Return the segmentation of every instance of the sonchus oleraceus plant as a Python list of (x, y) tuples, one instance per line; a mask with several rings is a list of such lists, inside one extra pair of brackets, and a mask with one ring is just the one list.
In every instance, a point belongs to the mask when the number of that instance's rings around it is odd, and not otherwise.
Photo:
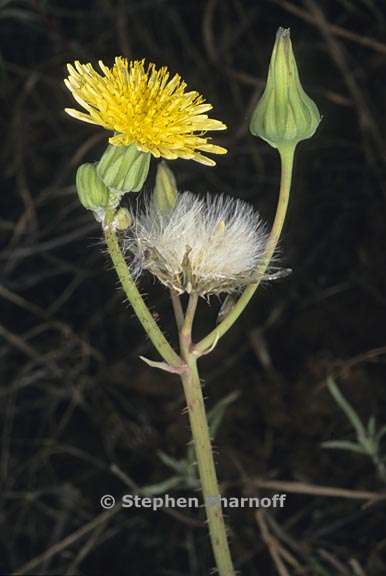
[[(179, 158), (213, 166), (215, 162), (210, 155), (226, 154), (226, 149), (213, 143), (207, 132), (226, 130), (225, 123), (206, 115), (213, 108), (197, 91), (188, 91), (186, 84), (177, 73), (172, 77), (166, 67), (159, 68), (142, 60), (130, 61), (118, 56), (111, 68), (99, 61), (99, 72), (90, 63), (69, 65), (65, 84), (81, 109), (65, 108), (69, 115), (84, 122), (98, 125), (111, 132), (106, 149), (99, 161), (78, 166), (76, 186), (80, 202), (100, 222), (108, 253), (125, 295), (161, 360), (142, 359), (151, 366), (179, 375), (184, 390), (214, 558), (219, 576), (232, 576), (236, 574), (229, 547), (197, 362), (201, 356), (212, 351), (222, 337), (237, 320), (263, 280), (272, 278), (272, 261), (283, 227), (290, 193), (294, 155), (297, 144), (313, 135), (320, 121), (319, 109), (302, 88), (288, 30), (279, 28), (271, 57), (265, 90), (250, 119), (250, 131), (277, 149), (281, 163), (281, 179), (276, 214), (270, 230), (251, 206), (241, 200), (220, 194), (200, 197), (190, 192), (179, 192), (173, 172), (166, 162)], [(138, 286), (140, 274), (149, 272), (169, 290), (179, 337), (179, 351), (172, 347), (141, 296)], [(209, 334), (196, 343), (191, 336), (199, 298), (206, 302), (214, 294), (225, 297), (218, 323)], [(130, 210), (119, 205), (124, 195), (140, 192), (146, 182), (152, 157), (162, 160), (158, 165), (153, 193)], [(187, 294), (187, 304), (183, 306), (182, 294)]]

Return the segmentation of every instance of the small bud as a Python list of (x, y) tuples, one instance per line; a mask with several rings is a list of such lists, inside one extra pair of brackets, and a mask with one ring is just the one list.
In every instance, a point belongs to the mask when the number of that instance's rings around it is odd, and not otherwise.
[(98, 176), (95, 163), (86, 163), (78, 167), (76, 175), (76, 187), (80, 201), (85, 208), (94, 211), (107, 206), (109, 199), (109, 192), (106, 186)]
[(113, 223), (113, 227), (118, 230), (123, 231), (130, 227), (132, 224), (132, 218), (130, 213), (128, 209), (123, 207), (122, 207), (120, 208), (119, 208), (114, 218)]
[(150, 154), (141, 151), (133, 144), (126, 146), (118, 146), (108, 145), (108, 146), (97, 166), (97, 170), (98, 174), (108, 188), (116, 192), (124, 193), (129, 192), (137, 192), (141, 190), (146, 180), (148, 174), (150, 162)]
[(266, 86), (263, 94), (254, 111), (250, 124), (250, 130), (252, 134), (260, 137), (276, 148), (289, 144), (294, 146), (302, 140), (310, 138), (315, 132), (321, 119), (317, 106), (305, 92), (301, 85), (291, 42), (289, 29), (278, 28), (277, 35), (271, 58)]
[(162, 161), (158, 165), (157, 170), (155, 187), (153, 195), (153, 202), (160, 213), (165, 214), (171, 211), (175, 206), (177, 198), (177, 186), (175, 177), (171, 169), (167, 166), (166, 162)]

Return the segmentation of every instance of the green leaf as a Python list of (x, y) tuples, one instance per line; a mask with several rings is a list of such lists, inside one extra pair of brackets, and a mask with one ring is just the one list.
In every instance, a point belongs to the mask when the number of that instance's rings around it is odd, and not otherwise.
[(330, 376), (327, 381), (327, 386), (331, 394), (338, 405), (341, 408), (356, 431), (358, 440), (362, 440), (367, 438), (366, 431), (359, 417), (352, 406), (348, 402), (344, 397), (336, 384)]
[(324, 442), (320, 445), (324, 448), (331, 449), (337, 449), (351, 451), (363, 454), (366, 454), (367, 452), (363, 447), (353, 442), (340, 440), (330, 441)]
[(380, 441), (386, 433), (386, 425), (380, 428), (376, 434), (376, 442), (379, 443)]
[(372, 415), (369, 419), (367, 427), (368, 435), (368, 436), (372, 437), (375, 435), (376, 427), (376, 420), (374, 416)]
[(210, 431), (212, 438), (215, 438), (216, 434), (224, 416), (225, 411), (228, 406), (232, 403), (239, 397), (240, 393), (239, 391), (233, 391), (228, 395), (221, 399), (212, 409), (208, 414), (208, 419)]
[(155, 484), (144, 486), (139, 492), (144, 495), (149, 496), (166, 493), (167, 491), (176, 487), (181, 483), (181, 478), (177, 476), (174, 476)]
[(167, 466), (177, 472), (181, 474), (185, 474), (188, 464), (186, 460), (185, 459), (179, 460), (175, 459), (171, 456), (167, 454), (162, 451), (158, 451), (157, 454), (161, 461)]

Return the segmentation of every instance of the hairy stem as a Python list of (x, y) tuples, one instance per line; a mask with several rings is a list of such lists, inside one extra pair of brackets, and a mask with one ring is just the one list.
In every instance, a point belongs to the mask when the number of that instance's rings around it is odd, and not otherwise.
[(158, 326), (151, 313), (146, 305), (131, 276), (124, 258), (114, 231), (107, 215), (104, 231), (106, 246), (123, 289), (134, 311), (147, 334), (154, 346), (166, 363), (174, 367), (180, 367), (183, 363), (180, 357), (173, 349)]
[(189, 300), (184, 322), (180, 332), (180, 338), (181, 354), (188, 367), (187, 371), (181, 375), (188, 411), (194, 447), (198, 465), (199, 474), (206, 512), (212, 548), (219, 576), (235, 576), (235, 573), (230, 553), (221, 503), (221, 497), (215, 467), (208, 423), (206, 414), (202, 389), (197, 366), (197, 359), (191, 352), (191, 339), (192, 327), (198, 298), (196, 294), (192, 294)]
[(228, 314), (217, 327), (204, 338), (194, 346), (194, 352), (198, 355), (203, 353), (214, 345), (230, 328), (235, 322), (248, 304), (262, 280), (271, 260), (279, 240), (283, 227), (287, 211), (289, 196), (291, 185), (294, 154), (295, 148), (291, 146), (281, 148), (279, 151), (281, 162), (281, 177), (279, 197), (275, 218), (272, 227), (267, 243), (263, 259), (258, 271), (260, 276), (258, 281), (248, 286), (244, 291), (235, 305)]

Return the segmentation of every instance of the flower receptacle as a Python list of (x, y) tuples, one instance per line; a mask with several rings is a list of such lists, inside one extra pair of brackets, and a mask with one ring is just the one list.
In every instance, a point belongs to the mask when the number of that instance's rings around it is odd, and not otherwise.
[(300, 141), (312, 137), (320, 122), (321, 118), (316, 104), (305, 92), (301, 84), (297, 66), (291, 42), (289, 29), (279, 28), (277, 34), (271, 58), (265, 90), (254, 111), (250, 123), (250, 130), (253, 135), (261, 137), (275, 148), (288, 147), (295, 147)]
[(109, 199), (109, 190), (98, 176), (95, 163), (84, 163), (77, 169), (76, 178), (76, 186), (78, 195), (81, 203), (86, 209), (95, 211), (99, 209), (104, 208), (108, 205)]
[(109, 144), (97, 165), (97, 171), (99, 176), (107, 187), (113, 191), (123, 194), (127, 192), (137, 192), (141, 190), (146, 180), (148, 174), (150, 163), (150, 154), (139, 150), (134, 144), (127, 146), (116, 146)]
[(156, 208), (163, 214), (166, 214), (171, 211), (175, 207), (177, 199), (177, 186), (175, 177), (171, 169), (167, 166), (166, 162), (162, 161), (158, 165), (157, 169), (155, 186), (152, 199)]

